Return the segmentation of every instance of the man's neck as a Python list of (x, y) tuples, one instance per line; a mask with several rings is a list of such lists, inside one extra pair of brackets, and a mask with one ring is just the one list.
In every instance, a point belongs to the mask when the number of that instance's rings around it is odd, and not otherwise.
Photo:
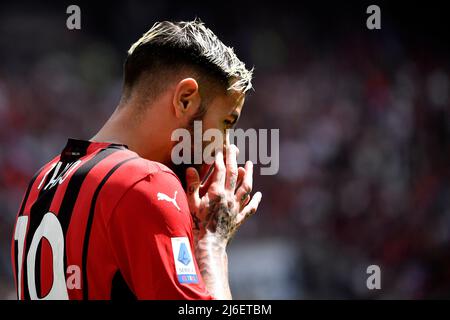
[(162, 142), (159, 136), (158, 128), (156, 126), (151, 126), (145, 129), (145, 137), (143, 136), (140, 124), (133, 116), (124, 110), (117, 109), (115, 111), (104, 125), (90, 140), (98, 142), (107, 142), (127, 145), (130, 150), (135, 152), (140, 156), (146, 159), (159, 162), (168, 165), (165, 155), (165, 150), (164, 145), (157, 143)]

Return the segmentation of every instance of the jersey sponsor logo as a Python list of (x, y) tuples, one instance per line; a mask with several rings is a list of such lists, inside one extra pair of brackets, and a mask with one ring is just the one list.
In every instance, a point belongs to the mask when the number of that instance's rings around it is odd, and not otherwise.
[(187, 248), (185, 243), (181, 243), (180, 246), (180, 248), (178, 256), (178, 261), (179, 261), (185, 265), (187, 266), (190, 263), (191, 259)]
[(175, 265), (176, 272), (179, 283), (198, 283), (198, 278), (195, 267), (190, 245), (188, 237), (175, 237), (171, 238), (173, 254)]
[(171, 198), (167, 195), (163, 193), (159, 192), (157, 194), (157, 199), (161, 201), (166, 201), (171, 203), (179, 210), (177, 211), (181, 211), (181, 210), (176, 201), (177, 191), (175, 191), (174, 196), (175, 197)]

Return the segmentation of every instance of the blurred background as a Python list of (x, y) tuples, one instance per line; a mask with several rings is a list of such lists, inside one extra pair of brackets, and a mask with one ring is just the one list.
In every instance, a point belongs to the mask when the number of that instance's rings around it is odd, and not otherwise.
[[(256, 216), (246, 223), (232, 242), (229, 255), (232, 290), (235, 298), (248, 299), (394, 299), (450, 298), (450, 200), (449, 144), (450, 132), (448, 19), (442, 3), (429, 1), (424, 4), (340, 1), (309, 1), (302, 4), (225, 2), (219, 4), (153, 1), (94, 2), (0, 2), (0, 299), (14, 299), (15, 294), (10, 263), (10, 242), (15, 217), (27, 183), (35, 171), (63, 148), (68, 137), (87, 139), (93, 136), (117, 105), (121, 88), (121, 69), (128, 47), (157, 21), (202, 19), (225, 43), (234, 47), (239, 57), (249, 66), (255, 66), (254, 91), (248, 100), (239, 124), (241, 128), (280, 129), (280, 170), (276, 176), (255, 176), (255, 189), (263, 192), (263, 201)], [(381, 267), (381, 290), (367, 290), (367, 267), (373, 263)], [(72, 3), (81, 7), (81, 30), (68, 30), (66, 9)], [(372, 3), (381, 7), (381, 30), (368, 30), (366, 9)]]

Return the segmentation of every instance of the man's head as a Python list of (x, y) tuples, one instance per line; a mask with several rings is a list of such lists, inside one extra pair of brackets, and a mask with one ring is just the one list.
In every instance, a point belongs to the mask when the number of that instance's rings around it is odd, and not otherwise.
[(203, 131), (213, 127), (224, 131), (234, 125), (240, 115), (246, 92), (251, 88), (252, 70), (248, 70), (231, 48), (223, 44), (211, 30), (198, 20), (186, 22), (158, 22), (136, 42), (130, 47), (124, 66), (124, 81), (122, 99), (115, 116), (123, 114), (128, 120), (129, 129), (138, 134), (131, 143), (142, 157), (161, 162), (173, 167), (170, 162), (170, 152), (175, 142), (171, 141), (171, 132), (178, 128), (191, 128), (194, 120), (203, 120)]
[(172, 22), (166, 21), (157, 23), (136, 42), (129, 49), (124, 68), (124, 94), (129, 95), (137, 88), (143, 88), (138, 84), (152, 85), (145, 90), (149, 98), (155, 98), (164, 90), (168, 83), (175, 78), (177, 74), (189, 71), (195, 76), (200, 86), (200, 93), (207, 99), (221, 90), (231, 90), (244, 93), (252, 88), (251, 82), (252, 71), (247, 70), (243, 62), (238, 59), (232, 48), (223, 44), (211, 30), (198, 20), (186, 22)]

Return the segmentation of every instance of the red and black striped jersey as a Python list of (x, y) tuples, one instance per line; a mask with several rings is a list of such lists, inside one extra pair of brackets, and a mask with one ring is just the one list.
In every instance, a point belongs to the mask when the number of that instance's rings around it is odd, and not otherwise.
[(188, 207), (186, 195), (178, 178), (170, 169), (159, 163), (143, 159), (123, 145), (69, 139), (62, 153), (41, 168), (30, 181), (17, 216), (11, 251), (15, 282), (19, 299), (103, 299), (126, 298), (151, 299), (211, 299), (200, 274), (193, 252), (192, 219)]

